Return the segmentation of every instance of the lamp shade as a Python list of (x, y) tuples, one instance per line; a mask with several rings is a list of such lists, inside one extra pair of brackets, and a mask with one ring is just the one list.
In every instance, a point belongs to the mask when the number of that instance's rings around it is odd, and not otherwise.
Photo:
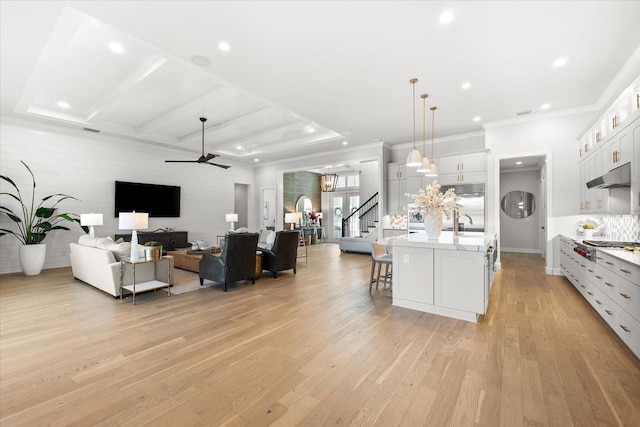
[(406, 166), (413, 167), (418, 167), (422, 165), (422, 156), (420, 152), (420, 151), (415, 148), (411, 150), (411, 151), (407, 157), (407, 159)]
[(439, 171), (438, 167), (436, 163), (432, 162), (431, 165), (430, 171), (426, 173), (426, 176), (433, 177), (437, 177), (439, 172)]
[(81, 214), (80, 217), (80, 221), (82, 226), (96, 226), (103, 225), (103, 214), (98, 214), (90, 213), (88, 214)]
[(148, 213), (139, 213), (135, 212), (119, 212), (119, 229), (128, 230), (142, 230), (148, 228)]
[(284, 222), (287, 223), (295, 223), (297, 220), (296, 214), (294, 213), (285, 213)]
[(228, 222), (237, 222), (238, 220), (238, 214), (236, 213), (232, 213), (228, 214), (225, 214), (225, 221)]

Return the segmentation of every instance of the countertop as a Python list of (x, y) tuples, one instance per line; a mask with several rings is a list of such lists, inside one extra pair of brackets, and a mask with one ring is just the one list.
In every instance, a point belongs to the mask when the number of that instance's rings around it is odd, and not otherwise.
[(387, 238), (393, 246), (408, 247), (415, 247), (441, 249), (470, 251), (481, 252), (486, 252), (491, 245), (494, 239), (494, 235), (481, 232), (465, 232), (458, 236), (454, 236), (452, 231), (442, 231), (440, 238), (436, 240), (428, 240), (426, 233), (414, 233), (407, 235), (396, 236)]
[(629, 264), (640, 268), (640, 252), (633, 252), (618, 248), (598, 248), (597, 250), (607, 254), (615, 257)]
[[(640, 252), (633, 252), (625, 250), (621, 248), (604, 248), (594, 247), (598, 251), (602, 251), (602, 252), (615, 257), (625, 262), (640, 268)], [(575, 235), (563, 234), (563, 236), (570, 239), (580, 243), (585, 239), (582, 235)], [(609, 238), (598, 236), (593, 236), (595, 237), (587, 240), (616, 241), (620, 239)]]

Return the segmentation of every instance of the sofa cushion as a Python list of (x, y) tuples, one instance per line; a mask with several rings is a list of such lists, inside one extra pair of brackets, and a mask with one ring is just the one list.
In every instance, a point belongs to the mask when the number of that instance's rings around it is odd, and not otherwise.
[[(129, 242), (115, 243), (111, 238), (107, 237), (108, 238), (98, 239), (96, 247), (100, 249), (110, 250), (113, 253), (116, 260), (119, 261), (130, 258), (131, 250), (131, 243)], [(142, 245), (138, 245), (138, 252), (144, 251), (144, 247)]]
[(96, 247), (97, 242), (98, 238), (92, 237), (88, 235), (81, 235), (78, 240), (78, 244), (84, 246), (92, 247)]

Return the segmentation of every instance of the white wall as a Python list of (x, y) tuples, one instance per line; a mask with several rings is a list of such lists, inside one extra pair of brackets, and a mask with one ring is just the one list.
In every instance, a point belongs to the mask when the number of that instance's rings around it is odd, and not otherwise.
[(511, 218), (500, 209), (500, 222), (501, 250), (509, 252), (541, 253), (539, 234), (540, 235), (541, 198), (540, 195), (540, 170), (529, 170), (531, 171), (507, 172), (500, 173), (500, 201), (507, 194), (512, 191), (524, 191), (534, 195), (535, 208), (533, 214), (526, 218)]
[[(114, 184), (116, 180), (181, 186), (181, 218), (149, 218), (149, 230), (170, 226), (180, 231), (189, 231), (189, 240), (198, 239), (213, 243), (217, 241), (216, 236), (224, 233), (228, 228), (224, 215), (234, 209), (234, 183), (249, 184), (249, 228), (259, 228), (255, 198), (260, 196), (255, 190), (253, 165), (245, 166), (226, 159), (219, 159), (219, 162), (233, 165), (229, 170), (198, 164), (165, 164), (164, 159), (191, 159), (199, 155), (147, 144), (76, 130), (56, 130), (30, 127), (4, 119), (0, 122), (0, 173), (13, 179), (23, 192), (29, 192), (30, 176), (19, 160), (24, 160), (33, 171), (37, 182), (36, 195), (38, 199), (53, 193), (65, 193), (77, 197), (81, 201), (67, 200), (61, 206), (63, 211), (77, 213), (104, 213), (104, 225), (96, 228), (96, 236), (112, 236), (119, 232), (117, 219), (114, 215)], [(46, 238), (47, 252), (44, 269), (70, 265), (68, 253), (70, 242), (77, 241), (81, 228), (72, 226), (72, 231), (54, 231)], [(0, 240), (0, 273), (19, 272), (20, 268), (18, 258), (18, 241), (12, 236), (2, 236)], [(4, 215), (0, 215), (0, 228), (12, 228), (16, 226)], [(15, 206), (7, 196), (2, 196), (2, 205)], [(9, 191), (6, 184), (1, 183), (1, 192)]]
[(377, 192), (382, 193), (381, 189), (379, 186), (379, 163), (376, 159), (376, 161), (365, 162), (358, 165), (360, 170), (359, 182), (360, 182), (359, 192), (361, 205), (363, 203), (371, 197)]
[(487, 158), (488, 178), (486, 189), (486, 199), (488, 215), (487, 231), (497, 233), (500, 228), (500, 171), (499, 162), (501, 158), (547, 155), (547, 232), (546, 253), (555, 256), (548, 256), (546, 261), (548, 274), (558, 264), (559, 256), (554, 250), (553, 239), (560, 233), (572, 231), (580, 218), (577, 214), (579, 206), (578, 189), (578, 148), (576, 137), (593, 117), (592, 111), (561, 116), (543, 116), (531, 121), (512, 123), (499, 123), (486, 126), (485, 135), (486, 146), (489, 151)]

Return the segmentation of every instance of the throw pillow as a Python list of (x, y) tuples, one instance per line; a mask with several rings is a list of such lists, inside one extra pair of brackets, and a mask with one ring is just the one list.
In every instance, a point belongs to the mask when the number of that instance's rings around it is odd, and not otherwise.
[(88, 235), (81, 235), (78, 240), (78, 244), (84, 246), (92, 247), (96, 247), (97, 242), (98, 238), (92, 237)]
[[(111, 238), (107, 238), (103, 239), (98, 239), (97, 247), (101, 249), (109, 250), (113, 253), (116, 260), (119, 261), (130, 258), (131, 250), (131, 243), (129, 242), (116, 243)], [(138, 244), (138, 252), (144, 254), (144, 246)]]
[(275, 241), (276, 234), (274, 231), (270, 231), (266, 238), (265, 244), (265, 248), (268, 250), (271, 250)]

